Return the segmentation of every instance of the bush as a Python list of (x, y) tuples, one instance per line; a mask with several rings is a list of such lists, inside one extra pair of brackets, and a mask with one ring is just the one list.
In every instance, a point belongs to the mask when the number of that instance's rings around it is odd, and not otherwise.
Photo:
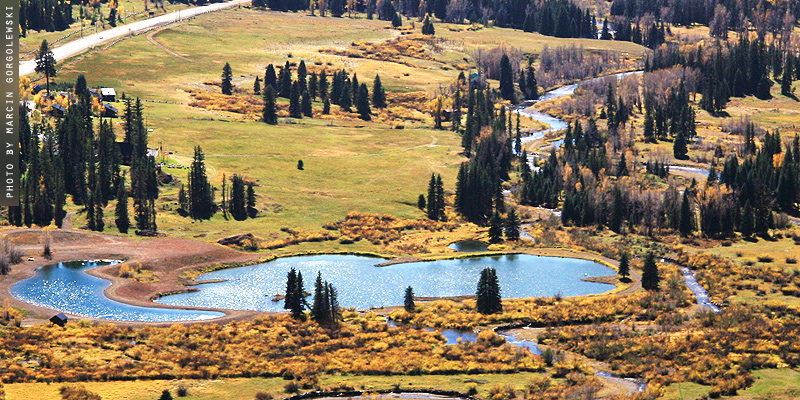
[(255, 396), (255, 400), (272, 400), (273, 398), (273, 396), (266, 392), (257, 392)]
[(730, 247), (732, 244), (732, 242), (728, 241), (722, 241), (721, 244), (723, 247)]
[(177, 387), (176, 392), (177, 396), (180, 397), (186, 397), (188, 393), (188, 388), (183, 384), (181, 384)]
[(774, 258), (771, 256), (767, 254), (762, 254), (757, 257), (757, 259), (758, 261), (764, 263), (770, 263), (774, 261)]
[(300, 389), (299, 385), (294, 381), (292, 381), (284, 385), (284, 391), (287, 393), (295, 393), (293, 394), (299, 393), (299, 389)]
[(797, 259), (794, 257), (786, 257), (785, 262), (788, 264), (795, 264), (797, 263)]

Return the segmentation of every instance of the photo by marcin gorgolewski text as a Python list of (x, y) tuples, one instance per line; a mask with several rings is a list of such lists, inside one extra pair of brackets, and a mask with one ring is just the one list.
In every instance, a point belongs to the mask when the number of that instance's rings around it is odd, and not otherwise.
[(20, 202), (19, 129), (19, 109), (20, 105), (18, 84), (19, 80), (19, 2), (15, 0), (0, 0), (3, 12), (3, 36), (2, 40), (3, 50), (3, 75), (2, 79), (3, 107), (2, 117), (3, 121), (3, 133), (1, 141), (2, 149), (0, 160), (0, 168), (2, 168), (2, 195), (0, 195), (0, 206), (19, 206)]

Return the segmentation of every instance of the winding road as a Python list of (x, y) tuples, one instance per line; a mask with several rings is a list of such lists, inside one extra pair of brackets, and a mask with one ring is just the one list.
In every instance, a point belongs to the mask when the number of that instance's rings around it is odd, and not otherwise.
[[(198, 15), (221, 10), (239, 5), (250, 3), (253, 0), (233, 0), (222, 3), (218, 3), (176, 11), (171, 13), (124, 25), (87, 36), (52, 49), (55, 59), (60, 62), (85, 51), (104, 42), (120, 38), (127, 35), (132, 35), (151, 28), (187, 19)], [(20, 62), (19, 69), (19, 76), (34, 74), (36, 65), (35, 60)]]

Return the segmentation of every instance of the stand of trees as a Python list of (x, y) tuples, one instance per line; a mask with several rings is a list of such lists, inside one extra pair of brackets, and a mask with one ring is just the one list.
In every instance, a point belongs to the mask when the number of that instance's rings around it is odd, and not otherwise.
[(27, 36), (27, 31), (31, 30), (52, 32), (69, 29), (70, 24), (74, 22), (72, 15), (72, 5), (70, 1), (66, 0), (20, 0), (20, 9), (19, 18), (20, 32), (23, 37)]
[(482, 314), (488, 314), (501, 313), (503, 309), (499, 283), (495, 268), (485, 268), (481, 273), (476, 293), (477, 298), (476, 305), (477, 311)]

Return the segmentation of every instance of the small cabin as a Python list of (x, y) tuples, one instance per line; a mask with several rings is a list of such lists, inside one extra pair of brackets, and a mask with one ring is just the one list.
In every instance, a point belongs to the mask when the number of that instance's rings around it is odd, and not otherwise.
[(101, 88), (100, 91), (102, 101), (111, 102), (115, 102), (116, 93), (114, 88)]
[(113, 106), (109, 104), (105, 103), (103, 105), (104, 108), (101, 115), (103, 117), (110, 118), (114, 118), (118, 117), (118, 110)]
[(51, 317), (49, 321), (61, 327), (65, 326), (68, 320), (67, 316), (63, 313), (59, 313)]
[(65, 113), (65, 108), (59, 105), (55, 104), (54, 104), (52, 105), (51, 106), (51, 115), (58, 117), (62, 117)]

